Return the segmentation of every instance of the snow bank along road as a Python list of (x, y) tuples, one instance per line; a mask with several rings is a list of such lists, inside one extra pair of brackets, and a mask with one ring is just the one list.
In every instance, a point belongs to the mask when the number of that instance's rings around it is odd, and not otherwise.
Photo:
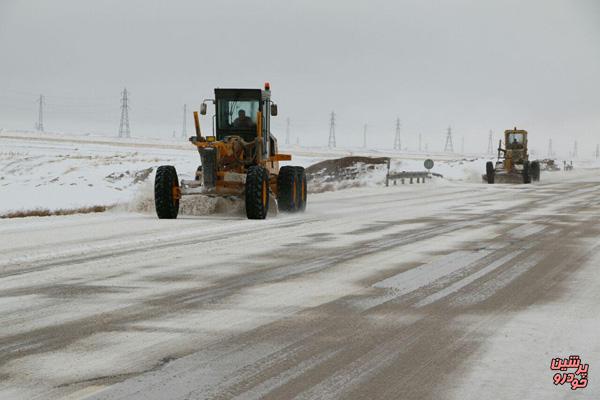
[(553, 385), (550, 358), (575, 354), (590, 364), (589, 385), (575, 393), (588, 398), (600, 395), (600, 379), (593, 374), (600, 356), (599, 328), (600, 302), (600, 180), (590, 172), (589, 177), (525, 186), (462, 184), (436, 184), (348, 190), (312, 196), (308, 211), (302, 215), (281, 215), (265, 221), (248, 221), (239, 216), (184, 217), (175, 221), (157, 220), (154, 216), (123, 213), (3, 220), (0, 225), (0, 396), (7, 399), (232, 399), (276, 398), (281, 399), (467, 399), (564, 398), (574, 395), (568, 387)]

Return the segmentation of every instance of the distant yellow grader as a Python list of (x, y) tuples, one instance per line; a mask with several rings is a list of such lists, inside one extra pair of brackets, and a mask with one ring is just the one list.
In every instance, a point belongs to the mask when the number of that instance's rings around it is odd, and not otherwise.
[(212, 135), (203, 137), (200, 128), (198, 112), (194, 112), (196, 135), (190, 138), (190, 142), (197, 147), (201, 160), (194, 180), (179, 180), (174, 166), (160, 166), (157, 170), (155, 178), (155, 206), (158, 217), (162, 219), (173, 219), (177, 217), (181, 195), (236, 196), (244, 198), (247, 219), (265, 219), (268, 213), (270, 195), (276, 198), (279, 210), (290, 212), (304, 211), (307, 203), (307, 186), (304, 168), (297, 166), (287, 166), (279, 167), (279, 162), (291, 160), (291, 155), (278, 153), (277, 139), (270, 133), (270, 116), (277, 116), (277, 105), (272, 102), (270, 86), (267, 82), (264, 89), (215, 89), (215, 98), (202, 101), (200, 115), (206, 115), (208, 102), (213, 102), (215, 110)]
[(483, 175), (483, 180), (489, 184), (500, 183), (520, 183), (529, 184), (533, 181), (540, 181), (540, 164), (538, 160), (531, 162), (529, 160), (528, 145), (528, 134), (526, 130), (521, 130), (516, 128), (509, 130), (505, 130), (505, 148), (502, 148), (502, 139), (499, 143), (497, 160), (495, 164), (491, 161), (486, 162), (486, 174)]

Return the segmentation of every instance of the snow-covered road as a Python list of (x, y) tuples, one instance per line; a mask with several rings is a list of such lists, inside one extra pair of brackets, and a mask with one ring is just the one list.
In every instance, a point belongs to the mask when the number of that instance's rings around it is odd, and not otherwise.
[(313, 195), (305, 215), (279, 215), (264, 221), (249, 221), (235, 214), (159, 221), (152, 215), (117, 212), (89, 215), (1, 220), (0, 233), (0, 398), (15, 399), (195, 399), (266, 398), (289, 399), (461, 399), (568, 398), (572, 390), (552, 384), (551, 358), (576, 354), (591, 364), (589, 386), (576, 392), (590, 398), (600, 394), (593, 363), (600, 358), (600, 342), (597, 338), (600, 310), (600, 179), (591, 171), (530, 186), (513, 186), (449, 183), (354, 189)]

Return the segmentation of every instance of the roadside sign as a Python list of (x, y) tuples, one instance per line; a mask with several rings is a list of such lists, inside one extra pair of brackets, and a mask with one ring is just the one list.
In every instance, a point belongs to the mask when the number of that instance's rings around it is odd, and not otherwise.
[(426, 159), (424, 163), (424, 167), (429, 170), (433, 168), (434, 164), (434, 161), (430, 159)]

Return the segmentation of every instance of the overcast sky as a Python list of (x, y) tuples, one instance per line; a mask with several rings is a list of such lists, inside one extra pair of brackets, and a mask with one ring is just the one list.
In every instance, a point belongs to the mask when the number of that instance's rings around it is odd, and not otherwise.
[[(183, 103), (197, 110), (202, 99), (212, 96), (213, 87), (260, 87), (269, 80), (281, 114), (273, 122), (273, 132), (283, 141), (286, 117), (290, 117), (293, 141), (299, 135), (301, 144), (327, 145), (329, 113), (336, 110), (338, 145), (361, 145), (363, 124), (368, 124), (369, 146), (392, 147), (396, 116), (402, 120), (403, 147), (416, 148), (419, 132), (431, 150), (442, 150), (447, 126), (452, 125), (456, 150), (465, 136), (465, 151), (486, 151), (489, 129), (493, 129), (497, 138), (503, 130), (515, 125), (530, 130), (532, 145), (545, 155), (548, 138), (552, 137), (557, 151), (568, 152), (577, 138), (581, 155), (591, 154), (600, 140), (600, 0), (412, 0), (208, 1), (52, 0), (26, 1), (0, 0), (0, 127), (32, 129), (37, 117), (36, 95), (46, 95), (45, 126), (47, 131), (117, 135), (119, 121), (120, 93), (125, 85), (131, 93), (130, 121), (133, 136), (168, 136), (181, 131)], [(191, 114), (187, 126), (192, 134)], [(209, 120), (202, 121), (208, 130)]]

